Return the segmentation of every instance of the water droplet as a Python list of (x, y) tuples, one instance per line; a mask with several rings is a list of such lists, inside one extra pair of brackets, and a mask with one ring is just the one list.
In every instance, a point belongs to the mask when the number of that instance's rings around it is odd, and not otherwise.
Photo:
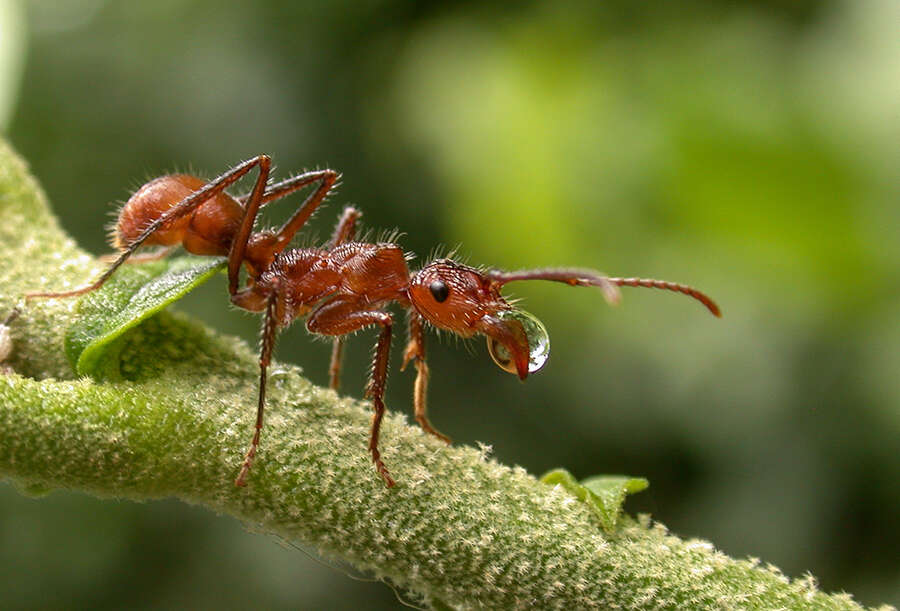
[[(494, 316), (499, 319), (508, 322), (514, 322), (521, 325), (528, 343), (529, 351), (529, 362), (528, 369), (529, 373), (534, 373), (543, 367), (549, 357), (550, 349), (548, 332), (539, 319), (529, 312), (520, 309), (502, 310)], [(487, 337), (487, 344), (490, 355), (498, 366), (505, 371), (515, 374), (516, 370), (514, 359), (505, 346), (491, 337)]]

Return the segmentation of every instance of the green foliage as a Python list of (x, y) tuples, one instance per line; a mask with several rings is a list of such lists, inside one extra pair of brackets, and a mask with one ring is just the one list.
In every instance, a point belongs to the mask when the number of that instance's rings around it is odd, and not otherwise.
[(586, 479), (579, 483), (570, 472), (564, 469), (555, 469), (545, 474), (540, 478), (542, 482), (551, 485), (559, 485), (582, 501), (589, 505), (595, 512), (604, 530), (610, 533), (614, 531), (619, 521), (626, 496), (645, 490), (649, 486), (649, 482), (643, 478), (635, 478), (624, 476), (594, 476)]

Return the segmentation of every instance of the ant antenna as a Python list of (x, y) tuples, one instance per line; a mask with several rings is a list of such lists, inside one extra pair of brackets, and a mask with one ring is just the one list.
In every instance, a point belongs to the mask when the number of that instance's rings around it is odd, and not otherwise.
[(700, 301), (715, 317), (721, 317), (721, 311), (718, 305), (706, 294), (690, 286), (667, 281), (653, 279), (609, 277), (593, 270), (574, 268), (542, 268), (531, 270), (523, 270), (512, 272), (489, 271), (487, 277), (494, 285), (501, 286), (509, 282), (523, 280), (546, 280), (564, 283), (573, 286), (596, 286), (602, 290), (605, 300), (613, 306), (620, 301), (619, 286), (653, 288), (682, 293)]
[(681, 293), (689, 296), (695, 299), (701, 303), (716, 317), (721, 317), (722, 315), (720, 308), (711, 298), (704, 293), (690, 286), (672, 282), (654, 279), (636, 278), (609, 278), (609, 281), (619, 286), (653, 288), (671, 291)]
[(522, 270), (511, 272), (504, 272), (492, 270), (487, 273), (488, 279), (497, 286), (502, 286), (509, 282), (525, 280), (545, 280), (559, 282), (574, 286), (594, 286), (600, 288), (606, 301), (613, 306), (621, 301), (621, 294), (613, 280), (605, 275), (593, 270), (576, 268), (540, 268), (529, 270)]

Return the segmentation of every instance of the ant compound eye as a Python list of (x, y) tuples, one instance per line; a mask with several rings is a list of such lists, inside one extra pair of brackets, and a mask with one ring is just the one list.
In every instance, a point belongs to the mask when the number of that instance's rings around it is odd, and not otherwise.
[[(529, 373), (534, 373), (543, 367), (549, 357), (550, 350), (548, 333), (540, 320), (533, 315), (523, 310), (515, 309), (498, 312), (496, 317), (507, 323), (517, 323), (521, 325), (527, 339), (529, 350), (529, 362), (528, 367)], [(507, 348), (500, 342), (493, 338), (488, 336), (487, 341), (488, 350), (495, 363), (502, 369), (510, 373), (516, 374), (517, 372), (514, 359)]]
[(439, 280), (435, 280), (429, 286), (429, 290), (437, 303), (442, 303), (449, 297), (449, 289), (445, 283)]

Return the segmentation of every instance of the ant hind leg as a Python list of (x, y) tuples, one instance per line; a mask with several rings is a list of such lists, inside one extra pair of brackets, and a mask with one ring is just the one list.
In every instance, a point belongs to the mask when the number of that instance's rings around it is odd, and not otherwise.
[(260, 163), (260, 175), (251, 193), (238, 199), (245, 205), (244, 215), (239, 229), (232, 243), (228, 263), (229, 291), (232, 296), (238, 291), (239, 274), (258, 211), (266, 203), (276, 200), (315, 182), (320, 182), (319, 186), (275, 234), (267, 249), (273, 257), (284, 250), (298, 230), (302, 227), (325, 198), (338, 179), (339, 173), (329, 169), (304, 173), (266, 188), (266, 184), (271, 162), (267, 156), (264, 163)]
[[(177, 246), (159, 248), (152, 252), (143, 252), (132, 255), (125, 263), (131, 264), (138, 263), (136, 264), (151, 262), (160, 260), (166, 257), (175, 250)], [(105, 255), (100, 255), (99, 260), (104, 263), (113, 263), (119, 255), (119, 253), (110, 253)]]
[(260, 166), (260, 178), (264, 186), (268, 179), (269, 157), (265, 155), (260, 155), (254, 158), (244, 161), (208, 183), (167, 210), (146, 227), (143, 232), (124, 249), (107, 269), (94, 283), (74, 290), (59, 292), (33, 292), (24, 294), (26, 298), (58, 298), (76, 296), (88, 293), (100, 288), (125, 261), (129, 259), (142, 244), (165, 224), (189, 214), (204, 202), (222, 192), (256, 166)]

